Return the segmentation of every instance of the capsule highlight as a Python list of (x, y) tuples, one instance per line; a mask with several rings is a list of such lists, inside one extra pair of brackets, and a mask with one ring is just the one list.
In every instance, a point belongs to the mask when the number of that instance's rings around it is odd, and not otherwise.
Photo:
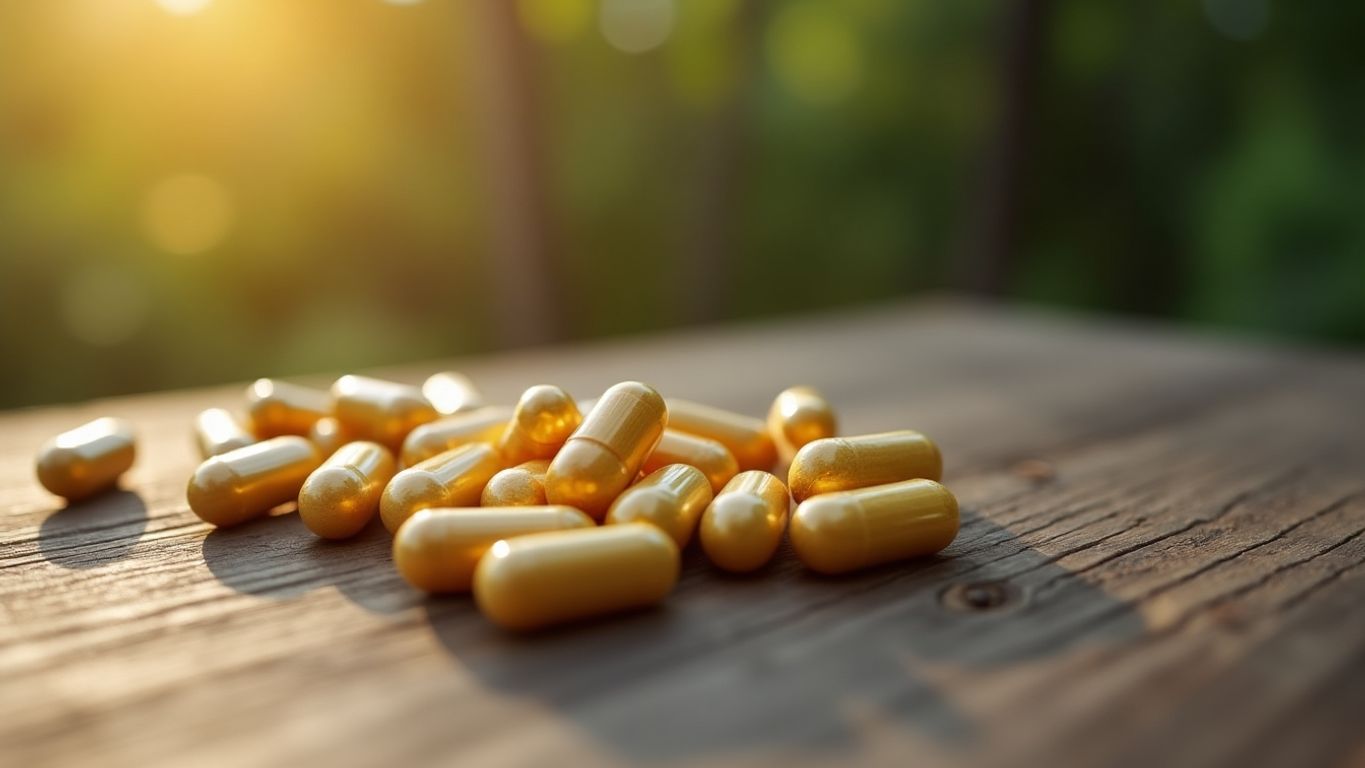
[(323, 461), (310, 441), (299, 436), (280, 436), (209, 458), (198, 467), (188, 483), (187, 498), (191, 510), (201, 519), (218, 527), (227, 527), (240, 524), (264, 515), (277, 506), (296, 499), (307, 478)]
[(384, 526), (391, 532), (396, 532), (403, 522), (420, 510), (435, 507), (469, 507), (476, 506), (486, 485), (493, 475), (503, 468), (496, 450), (487, 443), (471, 443), (435, 456), (396, 474), (384, 489), (380, 503), (380, 513)]
[(258, 439), (267, 439), (284, 435), (306, 435), (316, 421), (330, 414), (331, 404), (329, 395), (323, 391), (266, 378), (261, 378), (249, 385), (246, 392), (247, 408), (251, 430)]
[(578, 508), (598, 521), (603, 517), (611, 503), (636, 477), (645, 459), (658, 443), (668, 419), (668, 410), (663, 398), (652, 388), (639, 382), (624, 382), (611, 387), (597, 401), (592, 410), (550, 463), (545, 482), (547, 500), (553, 504), (563, 504)]
[(387, 448), (377, 443), (365, 441), (347, 443), (332, 454), (307, 478), (299, 492), (298, 509), (301, 520), (314, 534), (327, 539), (345, 539), (357, 534), (376, 516), (382, 491), (396, 472), (396, 460)]
[(818, 495), (801, 503), (793, 515), (790, 528), (791, 543), (799, 559), (810, 569), (824, 574), (840, 574), (881, 564), (934, 554), (951, 544), (959, 529), (958, 501), (947, 488), (932, 480), (916, 479), (850, 491)]
[(231, 412), (221, 408), (209, 408), (199, 413), (194, 420), (194, 437), (202, 459), (252, 444), (256, 441), (255, 437), (243, 426)]
[(923, 434), (909, 430), (849, 437), (826, 438), (811, 442), (797, 452), (788, 473), (788, 482), (793, 498), (799, 502), (816, 495), (896, 482), (919, 478), (938, 481), (942, 475), (942, 460), (937, 446)]
[(36, 475), (40, 483), (50, 492), (74, 502), (90, 497), (115, 486), (120, 476), (133, 465), (136, 455), (136, 438), (131, 425), (123, 419), (106, 417), (97, 419), (53, 437), (40, 448), (36, 458)]
[(670, 398), (668, 402), (669, 428), (686, 433), (712, 439), (721, 443), (733, 454), (741, 471), (754, 470), (771, 470), (777, 462), (777, 449), (765, 423), (758, 419), (686, 400)]
[(747, 573), (765, 566), (776, 553), (787, 525), (790, 506), (790, 498), (786, 486), (774, 475), (761, 471), (747, 471), (736, 475), (715, 498), (702, 515), (700, 526), (700, 537), (703, 550), (716, 567), (735, 573)]
[(512, 418), (501, 435), (498, 447), (506, 464), (517, 464), (536, 459), (552, 459), (572, 433), (582, 422), (582, 416), (573, 398), (558, 386), (538, 385), (527, 389), (516, 405)]
[(767, 422), (769, 431), (778, 445), (779, 454), (789, 461), (796, 451), (815, 440), (833, 437), (837, 434), (837, 421), (833, 407), (823, 395), (811, 387), (799, 386), (786, 389), (776, 397), (769, 411)]
[(344, 445), (355, 441), (354, 437), (346, 430), (340, 424), (334, 417), (329, 416), (320, 419), (309, 429), (308, 438), (317, 448), (320, 454), (325, 457), (330, 456)]
[(605, 518), (606, 524), (622, 524), (634, 522), (650, 523), (667, 533), (682, 550), (692, 539), (703, 512), (713, 497), (709, 481), (697, 468), (681, 464), (673, 464), (657, 470), (627, 489), (612, 503)]
[(686, 464), (697, 468), (706, 476), (711, 485), (713, 493), (718, 492), (739, 472), (737, 460), (724, 445), (714, 440), (666, 428), (657, 446), (642, 465), (642, 472), (651, 473), (670, 464)]
[(456, 414), (415, 428), (404, 441), (401, 453), (401, 459), (404, 466), (414, 466), (422, 461), (459, 446), (477, 442), (496, 443), (512, 417), (513, 409), (503, 406), (489, 406)]
[(541, 506), (546, 504), (544, 481), (549, 464), (549, 460), (533, 460), (498, 472), (491, 478), (481, 494), (480, 504), (485, 507), (514, 507)]
[(469, 378), (457, 372), (439, 372), (427, 378), (421, 388), (422, 394), (441, 415), (449, 415), (478, 408), (483, 405), (483, 397)]
[(417, 427), (437, 419), (440, 415), (416, 387), (362, 376), (346, 375), (337, 380), (332, 387), (333, 414), (341, 426), (357, 439), (377, 442), (395, 451), (399, 450), (408, 434)]

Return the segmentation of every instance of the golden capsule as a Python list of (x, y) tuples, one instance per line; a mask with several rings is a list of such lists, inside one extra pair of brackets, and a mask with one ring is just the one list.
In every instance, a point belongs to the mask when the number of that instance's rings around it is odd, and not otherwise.
[(355, 441), (354, 437), (333, 417), (328, 416), (318, 420), (309, 431), (308, 437), (318, 449), (320, 455), (325, 457), (330, 456), (344, 445)]
[(736, 475), (715, 498), (702, 515), (700, 526), (701, 545), (708, 557), (717, 567), (730, 572), (743, 573), (755, 570), (768, 563), (776, 552), (787, 525), (790, 502), (787, 487), (774, 475), (761, 471), (748, 471)]
[(301, 520), (316, 535), (329, 539), (343, 539), (356, 535), (371, 521), (378, 510), (381, 493), (396, 471), (396, 460), (387, 448), (377, 443), (365, 441), (347, 443), (332, 454), (307, 478), (299, 492), (298, 509)]
[(776, 397), (770, 409), (767, 422), (768, 428), (784, 458), (789, 461), (796, 451), (814, 440), (832, 437), (837, 434), (837, 425), (834, 411), (830, 403), (817, 391), (809, 387), (799, 386), (786, 389)]
[(516, 405), (513, 416), (501, 436), (498, 445), (505, 463), (516, 464), (536, 459), (552, 459), (582, 421), (582, 417), (573, 398), (557, 386), (539, 385), (527, 389)]
[(658, 443), (668, 418), (668, 410), (663, 398), (652, 387), (636, 382), (623, 382), (608, 389), (551, 462), (545, 482), (547, 500), (551, 503), (574, 506), (600, 521), (613, 500), (635, 479), (645, 459)]
[(694, 402), (672, 398), (668, 399), (669, 428), (682, 432), (712, 439), (721, 443), (733, 454), (741, 471), (752, 470), (771, 470), (777, 462), (777, 450), (766, 424), (761, 420)]
[(331, 401), (329, 395), (323, 391), (266, 378), (262, 378), (252, 383), (247, 389), (246, 395), (249, 420), (252, 432), (259, 439), (266, 439), (283, 435), (307, 435), (314, 422), (331, 413)]
[(427, 378), (421, 388), (422, 394), (441, 415), (449, 415), (481, 407), (483, 403), (482, 397), (470, 379), (462, 374), (455, 372), (439, 372)]
[(321, 463), (322, 459), (311, 442), (299, 436), (280, 436), (209, 458), (198, 467), (188, 483), (187, 498), (191, 510), (204, 521), (220, 527), (233, 526), (264, 515), (277, 506), (296, 499), (306, 479)]
[(942, 473), (942, 460), (937, 446), (923, 434), (909, 430), (849, 437), (827, 438), (811, 442), (797, 452), (788, 473), (788, 484), (794, 499), (799, 502), (815, 495), (915, 479), (940, 480)]
[(931, 480), (917, 479), (901, 482), (815, 496), (801, 503), (793, 515), (790, 527), (790, 539), (797, 557), (810, 569), (827, 574), (843, 573), (880, 564), (933, 554), (947, 547), (960, 529), (957, 499), (943, 486)]
[(231, 412), (221, 408), (210, 408), (200, 412), (196, 417), (194, 424), (194, 436), (202, 458), (206, 459), (212, 456), (252, 444), (256, 441), (255, 437), (243, 426)]
[(393, 540), (393, 557), (398, 572), (413, 587), (431, 593), (461, 592), (470, 590), (475, 568), (479, 560), (496, 541), (530, 533), (591, 527), (596, 524), (582, 512), (567, 506), (536, 506), (512, 508), (434, 508), (417, 512), (400, 527)]
[(488, 406), (443, 418), (415, 428), (404, 441), (401, 453), (401, 459), (404, 466), (414, 466), (422, 461), (461, 445), (477, 442), (496, 443), (512, 417), (512, 409), (504, 406)]
[(395, 451), (399, 450), (404, 440), (413, 429), (438, 418), (439, 414), (416, 387), (362, 376), (346, 375), (337, 380), (332, 387), (333, 413), (340, 425), (357, 439), (378, 442)]
[(523, 535), (496, 542), (476, 566), (473, 587), (476, 603), (485, 616), (505, 630), (532, 630), (581, 619), (651, 606), (663, 600), (677, 583), (680, 567), (679, 550), (670, 536), (651, 524), (636, 523)]
[(485, 507), (512, 507), (541, 506), (546, 504), (544, 480), (549, 464), (549, 460), (533, 460), (500, 471), (491, 478), (481, 494), (480, 504)]
[(121, 475), (133, 465), (136, 452), (136, 439), (131, 425), (122, 419), (104, 417), (92, 421), (56, 436), (45, 443), (37, 454), (36, 472), (39, 482), (49, 491), (70, 501), (77, 501), (113, 487)]
[(650, 473), (670, 464), (686, 464), (697, 468), (706, 476), (714, 492), (719, 492), (739, 471), (736, 459), (725, 446), (714, 440), (666, 428), (657, 446), (642, 465), (642, 472)]
[(641, 522), (653, 524), (670, 535), (681, 550), (687, 546), (696, 530), (699, 519), (713, 497), (709, 481), (697, 468), (682, 464), (674, 464), (659, 469), (625, 490), (611, 505), (605, 518), (605, 524), (618, 524)]
[(388, 484), (381, 497), (380, 512), (384, 526), (391, 532), (395, 532), (404, 521), (422, 509), (437, 507), (468, 507), (477, 506), (484, 488), (493, 475), (503, 468), (494, 446), (484, 443), (471, 443), (440, 454), (397, 473)]

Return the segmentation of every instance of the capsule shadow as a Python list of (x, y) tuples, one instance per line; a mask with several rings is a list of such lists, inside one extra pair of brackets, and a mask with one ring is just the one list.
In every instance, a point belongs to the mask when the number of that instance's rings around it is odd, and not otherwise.
[(43, 557), (54, 564), (71, 569), (94, 568), (129, 556), (147, 528), (148, 514), (146, 505), (136, 492), (121, 489), (107, 492), (98, 496), (72, 503), (54, 511), (41, 523), (37, 545)]

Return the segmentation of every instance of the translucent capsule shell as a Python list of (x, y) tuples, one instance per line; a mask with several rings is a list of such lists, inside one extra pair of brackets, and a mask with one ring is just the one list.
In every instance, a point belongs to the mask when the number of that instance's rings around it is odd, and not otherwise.
[(826, 574), (838, 574), (887, 563), (933, 554), (949, 546), (959, 530), (958, 501), (947, 488), (931, 480), (918, 479), (854, 490), (815, 496), (801, 503), (793, 515), (790, 527), (790, 539), (796, 555), (809, 569)]
[(624, 491), (611, 505), (605, 517), (606, 524), (621, 524), (635, 522), (651, 523), (667, 533), (682, 550), (692, 539), (702, 514), (713, 497), (709, 481), (697, 468), (687, 465), (675, 464), (658, 469)]
[(751, 572), (767, 564), (776, 553), (787, 525), (791, 501), (786, 486), (774, 475), (761, 471), (748, 471), (736, 475), (715, 498), (702, 515), (700, 526), (700, 539), (703, 550), (715, 565), (724, 570), (737, 573)]
[(573, 506), (600, 520), (612, 502), (636, 477), (645, 459), (658, 443), (668, 418), (667, 407), (663, 399), (653, 388), (639, 382), (623, 382), (608, 389), (551, 462), (545, 482), (547, 500), (551, 503)]
[(253, 382), (246, 390), (247, 409), (252, 432), (259, 440), (285, 435), (306, 435), (316, 421), (330, 414), (331, 400), (327, 392), (264, 378)]
[(479, 560), (495, 542), (524, 534), (595, 526), (594, 522), (580, 511), (564, 506), (538, 506), (513, 508), (438, 508), (423, 510), (415, 514), (400, 527), (393, 540), (393, 557), (398, 572), (413, 588), (432, 593), (462, 592), (470, 590), (475, 568)]
[(195, 419), (193, 432), (196, 444), (203, 459), (252, 444), (257, 440), (238, 420), (231, 412), (221, 408), (210, 408), (200, 412)]
[(346, 375), (337, 380), (332, 387), (333, 414), (341, 426), (356, 439), (378, 442), (394, 451), (399, 450), (408, 434), (417, 427), (437, 419), (440, 415), (416, 387), (362, 376)]
[(358, 534), (376, 515), (383, 490), (396, 471), (396, 460), (385, 446), (370, 441), (359, 441), (346, 444), (333, 453), (306, 480), (299, 493), (298, 508), (301, 520), (315, 534), (326, 539), (345, 539)]
[(281, 436), (209, 458), (198, 467), (188, 484), (187, 499), (191, 510), (204, 521), (220, 527), (237, 525), (264, 515), (277, 506), (296, 499), (306, 479), (321, 463), (322, 459), (310, 441), (299, 436)]
[(478, 505), (482, 492), (491, 477), (503, 468), (496, 450), (487, 443), (471, 443), (450, 450), (397, 473), (385, 488), (380, 500), (380, 513), (384, 526), (391, 532), (397, 531), (400, 525), (419, 510), (435, 507), (469, 507)]
[(433, 374), (425, 380), (421, 388), (422, 394), (441, 415), (449, 415), (478, 408), (483, 405), (483, 398), (471, 380), (466, 376), (457, 372), (446, 371)]
[(317, 448), (320, 454), (325, 457), (330, 456), (344, 445), (355, 441), (352, 435), (333, 417), (328, 416), (318, 420), (310, 429), (307, 436)]
[(489, 406), (456, 414), (415, 428), (404, 441), (401, 453), (401, 459), (404, 466), (414, 466), (422, 461), (459, 446), (477, 442), (496, 443), (512, 417), (513, 409), (503, 406)]
[(540, 506), (546, 504), (544, 481), (549, 464), (549, 460), (533, 460), (500, 471), (493, 476), (483, 490), (480, 502), (484, 507), (511, 507)]
[(921, 433), (909, 430), (858, 436), (830, 438), (813, 441), (797, 452), (788, 473), (788, 483), (793, 498), (799, 502), (816, 495), (902, 481), (916, 478), (939, 480), (942, 475), (942, 459), (937, 446)]
[(670, 464), (686, 464), (697, 468), (706, 476), (712, 487), (713, 492), (719, 492), (739, 471), (737, 460), (724, 445), (714, 440), (666, 428), (657, 446), (642, 465), (642, 471), (650, 473)]
[(670, 398), (668, 402), (669, 428), (686, 433), (712, 439), (721, 443), (733, 454), (741, 471), (754, 470), (771, 470), (777, 462), (777, 449), (765, 423), (761, 420), (721, 409), (685, 400)]
[(768, 415), (768, 428), (778, 446), (780, 453), (789, 461), (796, 451), (812, 441), (832, 437), (837, 434), (837, 422), (834, 409), (826, 398), (812, 387), (799, 386), (786, 389), (775, 398)]
[(537, 385), (526, 390), (515, 407), (513, 416), (499, 439), (498, 447), (506, 464), (517, 464), (536, 459), (552, 459), (582, 421), (582, 416), (573, 397), (558, 387), (547, 385)]
[(535, 630), (577, 620), (651, 606), (663, 600), (677, 584), (680, 566), (679, 550), (671, 537), (651, 524), (633, 523), (518, 536), (495, 543), (476, 566), (473, 591), (478, 606), (485, 616), (504, 629), (520, 631)]
[(36, 460), (36, 472), (39, 482), (49, 491), (70, 501), (78, 501), (114, 487), (120, 476), (133, 465), (136, 455), (136, 439), (132, 426), (122, 419), (103, 417), (92, 421), (56, 436), (45, 443), (38, 452)]

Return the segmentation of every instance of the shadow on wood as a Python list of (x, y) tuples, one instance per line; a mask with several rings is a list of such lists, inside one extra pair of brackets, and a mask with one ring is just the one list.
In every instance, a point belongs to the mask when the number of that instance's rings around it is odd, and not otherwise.
[(38, 547), (44, 558), (56, 565), (73, 569), (95, 568), (129, 556), (147, 528), (148, 514), (146, 504), (136, 492), (115, 490), (93, 498), (70, 504), (53, 512), (41, 524), (38, 537)]

